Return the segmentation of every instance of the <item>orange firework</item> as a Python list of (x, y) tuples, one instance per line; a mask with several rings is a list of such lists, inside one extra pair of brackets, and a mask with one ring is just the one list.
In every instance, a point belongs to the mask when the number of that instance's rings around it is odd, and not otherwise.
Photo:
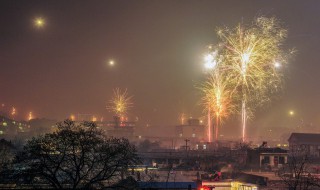
[(211, 113), (215, 119), (214, 134), (215, 132), (215, 140), (219, 139), (218, 138), (219, 127), (221, 127), (221, 122), (229, 116), (234, 110), (234, 106), (231, 95), (231, 90), (228, 85), (228, 81), (220, 74), (218, 70), (215, 70), (215, 72), (211, 73), (208, 78), (206, 82), (200, 88), (203, 93), (202, 102), (208, 115), (209, 130), (208, 134), (210, 143), (211, 139), (211, 127), (210, 123), (211, 119)]

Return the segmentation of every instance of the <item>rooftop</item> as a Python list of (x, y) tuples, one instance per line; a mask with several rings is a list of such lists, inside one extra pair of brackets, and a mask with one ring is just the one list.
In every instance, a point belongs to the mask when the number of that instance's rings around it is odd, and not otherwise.
[(297, 142), (301, 144), (301, 143), (314, 144), (320, 144), (320, 134), (312, 133), (292, 133), (288, 140), (288, 141), (292, 143), (293, 142)]

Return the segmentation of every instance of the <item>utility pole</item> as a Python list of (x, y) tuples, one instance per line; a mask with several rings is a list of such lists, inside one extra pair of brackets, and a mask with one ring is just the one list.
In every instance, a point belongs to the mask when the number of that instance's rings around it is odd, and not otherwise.
[(190, 140), (189, 139), (185, 139), (186, 145), (186, 151), (188, 151), (188, 143)]

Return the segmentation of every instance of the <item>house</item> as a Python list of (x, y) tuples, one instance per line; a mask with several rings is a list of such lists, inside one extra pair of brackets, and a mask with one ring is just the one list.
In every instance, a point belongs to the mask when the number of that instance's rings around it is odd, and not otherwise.
[(193, 139), (200, 140), (204, 139), (205, 137), (205, 126), (201, 124), (200, 120), (196, 119), (189, 119), (187, 124), (180, 125), (176, 126), (176, 128), (175, 133), (176, 137), (184, 139), (187, 138), (191, 140)]
[(292, 133), (288, 140), (290, 150), (293, 151), (301, 153), (305, 153), (307, 155), (311, 157), (320, 157), (320, 134), (312, 133)]
[(198, 189), (198, 185), (197, 183), (192, 181), (193, 182), (138, 182), (138, 185), (140, 189), (145, 190), (153, 190), (151, 189), (160, 190), (166, 190), (164, 189), (176, 190), (180, 189), (181, 190), (194, 190)]
[(288, 151), (277, 147), (278, 148), (272, 148), (258, 147), (260, 148), (253, 149), (249, 149), (247, 152), (247, 166), (251, 168), (251, 169), (258, 168), (267, 169), (278, 168), (287, 163), (288, 159)]

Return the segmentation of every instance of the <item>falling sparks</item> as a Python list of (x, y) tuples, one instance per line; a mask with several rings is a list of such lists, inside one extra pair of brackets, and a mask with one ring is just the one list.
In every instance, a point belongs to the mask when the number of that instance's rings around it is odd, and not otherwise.
[[(236, 27), (231, 29), (227, 28), (223, 29), (218, 29), (217, 34), (220, 40), (218, 47), (219, 51), (219, 57), (223, 57), (215, 67), (213, 72), (219, 71), (228, 84), (233, 89), (230, 93), (235, 101), (239, 111), (241, 109), (242, 127), (242, 138), (244, 142), (246, 137), (245, 130), (248, 117), (253, 115), (253, 112), (256, 107), (261, 105), (270, 100), (270, 95), (278, 91), (282, 83), (282, 74), (279, 69), (281, 67), (286, 64), (287, 56), (282, 50), (282, 47), (287, 33), (286, 29), (282, 29), (278, 21), (274, 18), (260, 17), (254, 21), (252, 25), (248, 26), (240, 24)], [(215, 89), (215, 101), (219, 102), (219, 97), (217, 94), (219, 87), (214, 85), (210, 88)], [(216, 103), (212, 105), (218, 106), (218, 104)], [(217, 110), (217, 107), (211, 109)], [(213, 63), (212, 59), (209, 60)]]
[(31, 112), (29, 112), (28, 117), (28, 121), (32, 120), (34, 117), (33, 118), (33, 113)]
[(123, 116), (127, 114), (127, 112), (132, 106), (132, 101), (131, 103), (132, 96), (129, 96), (126, 89), (123, 93), (119, 88), (116, 88), (114, 91), (114, 95), (112, 99), (110, 100), (108, 106), (107, 104), (107, 109), (113, 112), (117, 115), (119, 116)]
[(14, 107), (12, 107), (11, 114), (13, 118), (16, 114), (16, 108)]
[(181, 113), (179, 117), (179, 119), (181, 123), (181, 125), (184, 125), (185, 123), (186, 118), (186, 114), (185, 113)]
[(229, 88), (228, 83), (219, 72), (215, 70), (216, 72), (210, 74), (207, 80), (200, 88), (203, 93), (202, 102), (205, 108), (205, 110), (208, 114), (208, 134), (209, 142), (211, 142), (211, 117), (215, 118), (214, 132), (216, 141), (218, 137), (219, 127), (221, 126), (221, 122), (229, 116), (234, 110), (234, 108), (231, 96), (231, 91)]

